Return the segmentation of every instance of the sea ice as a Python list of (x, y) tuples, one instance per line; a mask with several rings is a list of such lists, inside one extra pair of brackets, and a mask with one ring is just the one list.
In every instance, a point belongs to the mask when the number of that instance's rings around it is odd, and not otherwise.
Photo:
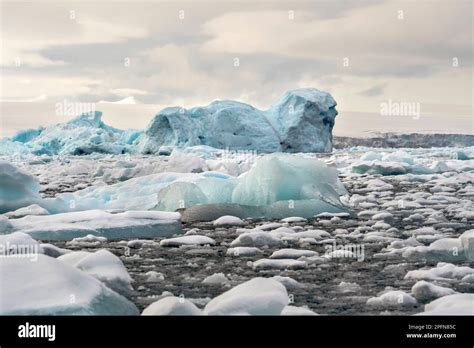
[(122, 296), (110, 289), (97, 279), (76, 268), (49, 256), (39, 255), (35, 263), (24, 258), (12, 257), (0, 257), (0, 294), (0, 315), (137, 315), (138, 311), (135, 305)]
[(0, 160), (0, 214), (4, 213), (36, 203), (41, 200), (39, 193), (40, 186), (38, 180), (33, 176), (9, 162)]
[(440, 297), (450, 295), (456, 293), (453, 289), (440, 286), (431, 283), (423, 280), (416, 283), (412, 288), (412, 294), (417, 300), (424, 301), (432, 300)]
[(167, 247), (178, 247), (184, 245), (213, 245), (217, 242), (211, 238), (206, 236), (196, 235), (188, 235), (190, 236), (185, 236), (167, 239), (160, 241), (160, 246)]
[(214, 315), (279, 315), (282, 311), (289, 301), (288, 295), (285, 287), (279, 282), (275, 280), (266, 278), (254, 278), (233, 288), (211, 300), (204, 309), (207, 314)]
[(109, 239), (132, 238), (130, 237), (141, 238), (166, 237), (181, 232), (180, 213), (145, 211), (132, 211), (113, 214), (105, 211), (97, 210), (91, 211), (85, 211), (51, 215), (37, 216), (28, 216), (18, 219), (9, 220), (13, 230), (24, 232), (37, 239), (52, 240), (70, 240), (74, 238), (86, 236), (90, 234), (105, 237)]
[(153, 303), (143, 310), (142, 315), (167, 315), (171, 316), (192, 315), (200, 315), (203, 313), (191, 302), (183, 298), (172, 296), (168, 296)]
[(474, 315), (474, 294), (468, 293), (464, 293), (460, 294), (455, 294), (441, 297), (426, 305), (425, 306), (425, 311), (421, 313), (418, 313), (418, 315), (467, 315), (471, 316)]
[(130, 295), (133, 290), (131, 284), (132, 280), (121, 260), (105, 248), (92, 253), (82, 251), (78, 252), (72, 252), (59, 257), (58, 259), (75, 267), (96, 278), (101, 281), (111, 289), (124, 296)]
[(367, 305), (377, 307), (395, 308), (406, 307), (411, 307), (417, 305), (416, 299), (410, 295), (402, 291), (398, 290), (391, 290), (393, 291), (388, 291), (384, 293), (377, 297), (373, 297), (367, 300)]

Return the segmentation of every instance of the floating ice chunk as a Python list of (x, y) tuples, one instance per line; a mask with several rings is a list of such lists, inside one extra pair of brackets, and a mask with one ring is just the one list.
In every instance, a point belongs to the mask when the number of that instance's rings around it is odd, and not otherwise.
[(391, 243), (388, 247), (388, 249), (401, 249), (407, 247), (414, 247), (421, 246), (423, 245), (419, 242), (418, 242), (416, 238), (412, 237), (409, 238), (404, 240), (396, 240), (392, 242)]
[(243, 257), (249, 256), (253, 256), (261, 254), (262, 252), (259, 248), (255, 247), (233, 247), (235, 248), (231, 248), (227, 249), (226, 255), (231, 256), (245, 256)]
[(338, 291), (342, 292), (343, 293), (347, 293), (358, 292), (362, 290), (362, 288), (359, 284), (355, 283), (341, 281), (338, 286)]
[(253, 247), (234, 247), (236, 248), (231, 248), (227, 249), (226, 255), (229, 256), (254, 256), (262, 253), (262, 252), (259, 248)]
[(318, 214), (314, 217), (319, 218), (330, 218), (337, 217), (342, 218), (349, 217), (350, 215), (350, 213), (343, 212), (339, 213), (334, 213), (324, 212), (319, 214)]
[(292, 235), (295, 233), (294, 229), (287, 227), (282, 227), (279, 227), (274, 230), (270, 231), (270, 233), (268, 233), (277, 238), (280, 238), (288, 235)]
[(246, 223), (239, 218), (234, 216), (232, 216), (226, 215), (228, 216), (223, 216), (213, 222), (214, 226), (242, 226)]
[(288, 223), (292, 223), (307, 222), (307, 219), (302, 217), (289, 217), (281, 220), (281, 222)]
[(93, 235), (89, 234), (88, 236), (75, 238), (68, 242), (66, 243), (69, 245), (90, 246), (98, 246), (102, 244), (103, 243), (107, 242), (107, 238)]
[(138, 311), (135, 305), (122, 296), (111, 290), (101, 282), (95, 278), (76, 268), (49, 256), (39, 255), (36, 262), (31, 262), (25, 259), (12, 257), (0, 258), (0, 293), (0, 315), (137, 315)]
[(316, 256), (319, 254), (318, 253), (312, 250), (290, 249), (281, 249), (274, 252), (273, 253), (270, 257), (272, 259), (296, 259), (302, 256), (310, 257), (312, 256)]
[(10, 212), (4, 214), (6, 217), (15, 219), (30, 215), (48, 215), (49, 213), (47, 210), (43, 208), (36, 204), (32, 204), (32, 205), (18, 209), (14, 211)]
[(273, 223), (269, 223), (258, 226), (256, 227), (260, 230), (264, 231), (278, 229), (276, 228), (282, 227), (282, 224), (280, 223), (276, 223), (277, 222)]
[(202, 282), (204, 284), (225, 284), (229, 282), (229, 281), (226, 276), (222, 273), (215, 273), (205, 278)]
[(367, 173), (368, 174), (395, 175), (407, 174), (409, 165), (405, 163), (393, 162), (386, 162), (374, 160), (375, 161), (365, 161), (357, 162), (352, 165), (352, 170), (354, 173), (363, 174)]
[(275, 280), (266, 278), (254, 278), (233, 288), (230, 290), (218, 296), (209, 302), (204, 309), (207, 314), (214, 315), (279, 315), (288, 303), (288, 294), (285, 287), (279, 282)]
[(191, 302), (183, 298), (172, 296), (168, 296), (153, 303), (147, 307), (143, 310), (142, 315), (168, 315), (172, 316), (191, 315), (202, 315), (202, 312)]
[(164, 275), (160, 272), (153, 271), (149, 271), (144, 274), (147, 276), (146, 282), (157, 282), (164, 281), (165, 279)]
[(256, 247), (268, 245), (269, 246), (278, 246), (283, 243), (277, 238), (266, 232), (261, 232), (255, 231), (257, 232), (252, 232), (244, 233), (238, 236), (231, 244), (232, 247), (243, 246)]
[(284, 285), (287, 290), (291, 290), (304, 288), (305, 286), (297, 281), (290, 277), (281, 276), (277, 275), (278, 276), (274, 276), (271, 278), (279, 282)]
[(460, 279), (467, 275), (474, 274), (474, 269), (467, 266), (456, 266), (450, 263), (439, 262), (436, 268), (409, 271), (405, 276), (404, 279), (429, 280), (437, 280), (456, 279)]
[(343, 209), (338, 196), (348, 193), (338, 179), (338, 170), (327, 166), (323, 162), (287, 154), (272, 154), (259, 159), (256, 164), (245, 176), (241, 177), (232, 194), (232, 201), (241, 205), (264, 206), (278, 201), (315, 199)]
[(456, 293), (453, 289), (448, 288), (439, 286), (423, 280), (416, 283), (412, 288), (412, 293), (415, 298), (420, 301), (426, 301), (435, 299), (444, 296), (450, 295)]
[(441, 297), (426, 305), (425, 306), (425, 311), (422, 313), (418, 313), (418, 315), (470, 315), (470, 316), (474, 315), (474, 294), (462, 293), (464, 294), (455, 294)]
[(216, 244), (215, 240), (211, 238), (206, 236), (196, 235), (188, 235), (190, 236), (185, 236), (167, 239), (160, 241), (160, 246), (167, 247), (178, 247), (184, 245), (214, 245)]
[(413, 297), (403, 291), (398, 290), (389, 291), (384, 293), (377, 297), (373, 297), (367, 300), (367, 305), (377, 307), (393, 308), (408, 307), (412, 307), (417, 305), (417, 300)]
[(140, 248), (143, 246), (153, 246), (155, 243), (156, 242), (152, 240), (140, 239), (135, 239), (127, 242), (127, 247), (132, 248)]
[(252, 263), (252, 268), (255, 270), (259, 270), (276, 269), (280, 270), (289, 269), (302, 269), (307, 267), (307, 263), (304, 261), (295, 260), (291, 259), (261, 259)]
[(288, 315), (292, 316), (296, 315), (301, 316), (306, 316), (319, 315), (306, 307), (302, 307), (292, 306), (288, 305), (282, 310), (281, 315)]
[(378, 213), (374, 215), (373, 215), (371, 219), (374, 220), (380, 220), (391, 223), (394, 219), (393, 214), (386, 212), (380, 212), (382, 213)]
[(407, 259), (416, 260), (445, 261), (446, 262), (458, 262), (466, 260), (466, 255), (464, 251), (462, 243), (459, 238), (442, 238), (435, 241), (428, 246), (424, 246), (408, 247), (403, 251), (402, 256)]
[(138, 238), (148, 238), (168, 236), (182, 232), (179, 213), (144, 211), (133, 211), (113, 214), (108, 212), (97, 210), (41, 216), (29, 216), (18, 219), (10, 220), (14, 230), (21, 231), (29, 234), (34, 238), (48, 240), (68, 240), (80, 237), (84, 237), (90, 234), (105, 237), (109, 239), (129, 238), (133, 237)]
[(15, 166), (9, 162), (0, 160), (0, 213), (4, 213), (39, 202), (41, 198), (39, 194), (40, 186), (36, 177)]
[(85, 252), (72, 252), (59, 257), (58, 259), (75, 267), (96, 278), (101, 281), (110, 288), (120, 294), (124, 295), (128, 295), (133, 291), (131, 284), (132, 280), (121, 260), (109, 251), (104, 248), (93, 253)]

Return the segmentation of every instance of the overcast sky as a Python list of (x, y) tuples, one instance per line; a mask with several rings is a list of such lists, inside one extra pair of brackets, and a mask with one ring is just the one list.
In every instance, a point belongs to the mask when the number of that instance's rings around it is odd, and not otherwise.
[[(188, 107), (207, 104), (215, 99), (234, 99), (250, 103), (264, 110), (287, 90), (302, 87), (313, 87), (330, 92), (338, 103), (339, 116), (335, 123), (349, 126), (358, 122), (354, 115), (378, 114), (382, 103), (389, 100), (419, 102), (422, 118), (409, 123), (408, 130), (417, 131), (431, 127), (431, 118), (445, 121), (445, 130), (454, 124), (464, 132), (473, 133), (472, 105), (473, 85), (473, 1), (467, 0), (365, 1), (361, 0), (273, 1), (97, 1), (93, 2), (53, 1), (18, 2), (1, 0), (2, 73), (0, 97), (1, 101), (1, 135), (8, 135), (21, 128), (50, 124), (66, 120), (54, 114), (56, 104), (64, 101), (97, 103), (97, 109), (104, 110), (104, 120), (116, 126), (142, 128), (161, 107), (176, 105)], [(124, 99), (125, 103), (113, 104)]]

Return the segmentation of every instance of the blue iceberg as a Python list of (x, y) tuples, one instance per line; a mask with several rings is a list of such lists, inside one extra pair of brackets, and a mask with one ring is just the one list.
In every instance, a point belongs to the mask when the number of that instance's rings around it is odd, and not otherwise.
[(215, 101), (207, 106), (188, 109), (177, 107), (166, 108), (157, 114), (137, 141), (136, 150), (141, 153), (149, 154), (158, 153), (162, 146), (184, 147), (204, 145), (222, 149), (241, 150), (254, 150), (260, 152), (332, 152), (332, 131), (337, 113), (335, 108), (336, 103), (330, 94), (313, 88), (306, 88), (287, 92), (278, 103), (272, 106), (267, 111), (261, 111), (247, 104), (234, 101)]

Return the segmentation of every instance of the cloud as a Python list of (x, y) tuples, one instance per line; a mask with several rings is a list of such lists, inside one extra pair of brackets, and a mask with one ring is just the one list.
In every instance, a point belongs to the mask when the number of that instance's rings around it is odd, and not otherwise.
[[(38, 4), (18, 2), (2, 4), (2, 37), (4, 44), (0, 64), (5, 63), (1, 99), (29, 100), (43, 94), (49, 102), (64, 99), (86, 102), (117, 101), (132, 97), (141, 104), (122, 105), (106, 104), (110, 110), (139, 108), (143, 111), (145, 105), (181, 105), (187, 107), (207, 104), (215, 99), (237, 99), (264, 109), (277, 100), (286, 90), (304, 87), (314, 87), (329, 91), (337, 101), (339, 110), (368, 111), (378, 110), (378, 98), (390, 98), (394, 100), (415, 100), (426, 103), (438, 100), (472, 106), (472, 15), (469, 1), (381, 1), (347, 0), (306, 2), (277, 1), (253, 2), (244, 0), (215, 2), (140, 2), (133, 6), (128, 3), (109, 1), (94, 2), (48, 1)], [(14, 66), (15, 58), (21, 58), (21, 67)], [(460, 64), (457, 68), (452, 65), (454, 56)], [(403, 11), (403, 19), (399, 19), (399, 11)], [(146, 111), (152, 114), (154, 106)]]
[(386, 84), (379, 84), (363, 91), (359, 92), (359, 95), (370, 97), (378, 96), (382, 95), (386, 86)]

